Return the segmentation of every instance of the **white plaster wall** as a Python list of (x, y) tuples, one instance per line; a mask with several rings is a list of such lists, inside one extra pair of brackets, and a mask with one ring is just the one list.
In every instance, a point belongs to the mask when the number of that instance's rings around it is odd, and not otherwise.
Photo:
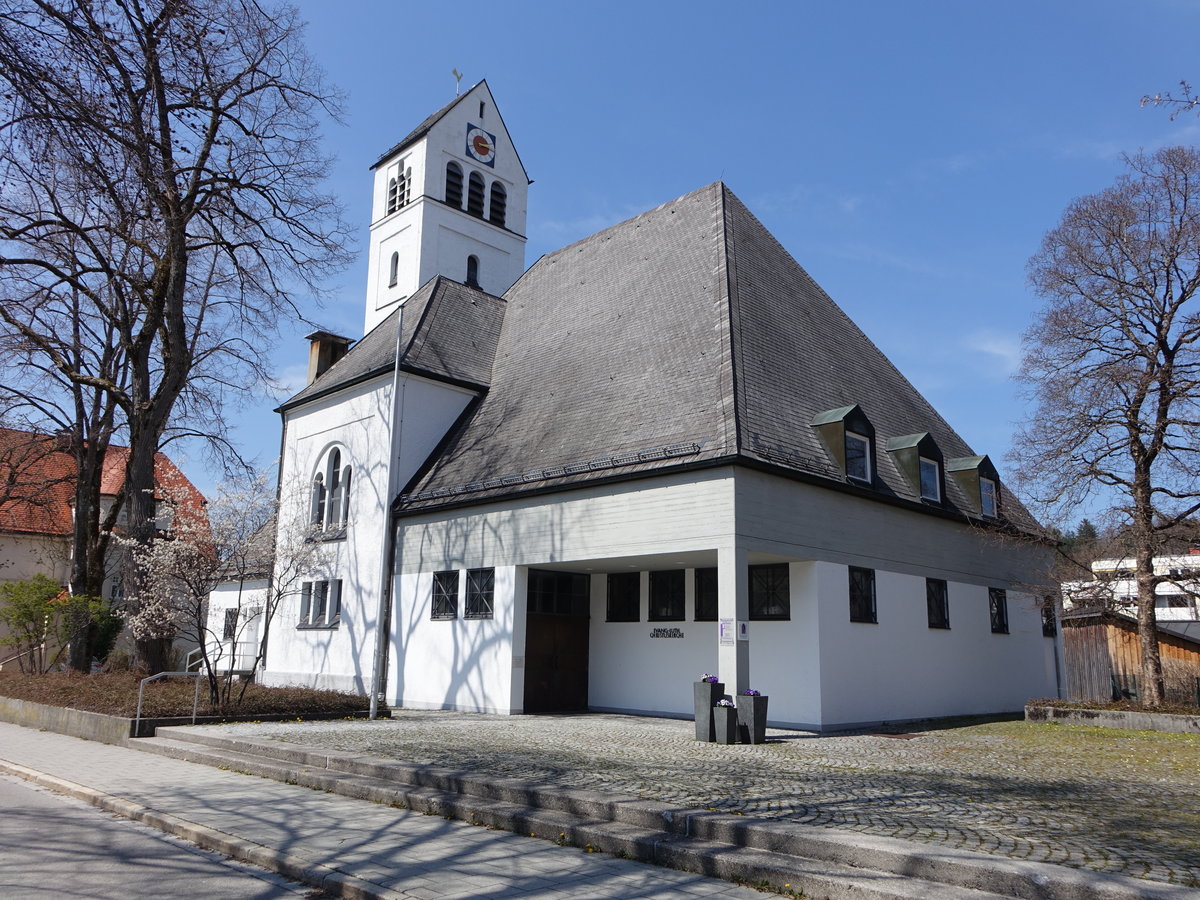
[[(281, 600), (271, 629), (264, 683), (308, 684), (362, 692), (367, 689), (373, 659), (383, 555), (387, 550), (386, 520), (389, 452), (387, 421), (391, 416), (391, 375), (385, 375), (307, 404), (287, 414), (281, 475), (280, 542), (276, 552), (280, 561), (287, 556), (286, 543), (304, 530), (310, 511), (311, 481), (316, 467), (330, 446), (342, 447), (342, 464), (353, 466), (349, 520), (344, 539), (323, 542), (304, 579), (276, 580), (287, 595)], [(403, 484), (427, 457), (470, 400), (470, 392), (409, 375), (400, 380), (397, 483)], [(335, 628), (297, 628), (302, 580), (342, 580), (341, 621)]]
[(27, 581), (40, 573), (63, 583), (69, 578), (70, 540), (68, 536), (0, 534), (0, 582)]
[[(517, 571), (515, 566), (499, 566), (495, 570), (493, 619), (464, 619), (466, 580), (466, 570), (459, 571), (458, 619), (434, 621), (431, 617), (433, 572), (406, 575), (397, 580), (401, 599), (394, 612), (389, 677), (386, 696), (406, 707), (508, 713), (515, 709), (512, 687), (514, 623), (518, 612), (516, 600)], [(522, 589), (519, 602), (524, 603), (526, 594)]]
[(925, 578), (876, 569), (877, 624), (850, 622), (847, 567), (821, 562), (819, 579), (821, 596), (820, 642), (823, 715), (826, 728), (888, 720), (1019, 711), (1027, 699), (1054, 693), (1053, 681), (1048, 683), (1040, 615), (1032, 595), (1008, 591), (1009, 634), (991, 633), (987, 587), (948, 582), (950, 629), (929, 628)]

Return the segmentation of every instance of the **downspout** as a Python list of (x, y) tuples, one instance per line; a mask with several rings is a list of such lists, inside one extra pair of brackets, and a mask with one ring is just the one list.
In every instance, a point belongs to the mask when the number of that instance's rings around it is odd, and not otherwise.
[(376, 638), (373, 659), (370, 696), (369, 719), (377, 719), (380, 688), (386, 683), (387, 669), (387, 643), (390, 630), (393, 573), (397, 550), (395, 517), (392, 509), (403, 428), (402, 413), (403, 405), (400, 395), (401, 346), (403, 334), (404, 304), (399, 307), (391, 396), (392, 407), (387, 426), (389, 454), (387, 462), (387, 486), (385, 496), (385, 526), (381, 551), (380, 597), (376, 620)]

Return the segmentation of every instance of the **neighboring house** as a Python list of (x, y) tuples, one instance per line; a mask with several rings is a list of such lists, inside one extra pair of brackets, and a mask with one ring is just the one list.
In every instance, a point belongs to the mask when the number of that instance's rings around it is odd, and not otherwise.
[(281, 522), (305, 521), (319, 532), (320, 553), (308, 579), (284, 603), (271, 633), (264, 680), (368, 691), (375, 683), (393, 705), (509, 713), (586, 708), (690, 716), (693, 680), (718, 672), (730, 692), (753, 687), (769, 695), (771, 722), (816, 730), (915, 718), (1018, 710), (1028, 698), (1057, 694), (1054, 639), (1044, 635), (1038, 588), (1049, 570), (1050, 550), (1026, 510), (1005, 489), (992, 463), (964, 442), (723, 184), (712, 184), (543, 257), (522, 275), (527, 178), (485, 82), (434, 114), (376, 163), (365, 337), (357, 343), (322, 331), (312, 335), (312, 383), (282, 406)]
[[(55, 437), (10, 429), (0, 429), (0, 582), (23, 581), (42, 573), (66, 585), (70, 577), (71, 549), (75, 487), (75, 462)], [(161, 496), (155, 496), (159, 529), (165, 533), (171, 530), (176, 504), (183, 503), (193, 514), (204, 515), (204, 498), (168, 457), (160, 452), (155, 458), (155, 472)], [(104, 461), (101, 488), (101, 515), (107, 514), (123, 483), (128, 447), (110, 446)], [(120, 593), (117, 556), (114, 552), (102, 591), (106, 599)], [(118, 528), (124, 519), (118, 516)]]
[(216, 670), (244, 673), (252, 669), (260, 647), (270, 594), (271, 572), (275, 557), (276, 523), (273, 517), (266, 525), (255, 533), (246, 547), (238, 548), (227, 562), (221, 577), (226, 579), (209, 594), (207, 648), (209, 658)]
[[(1137, 588), (1134, 559), (1100, 559), (1090, 564), (1094, 577), (1092, 581), (1064, 583), (1062, 588), (1066, 609), (1099, 609), (1136, 614)], [(1154, 574), (1170, 578), (1156, 586), (1155, 615), (1159, 622), (1180, 622), (1200, 620), (1200, 614), (1197, 599), (1200, 595), (1200, 548), (1185, 554), (1155, 557), (1153, 561)]]

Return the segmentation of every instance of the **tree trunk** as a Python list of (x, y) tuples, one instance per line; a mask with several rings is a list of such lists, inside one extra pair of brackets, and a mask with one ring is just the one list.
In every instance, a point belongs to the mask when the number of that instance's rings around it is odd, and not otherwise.
[(1164, 699), (1164, 686), (1155, 607), (1156, 593), (1156, 580), (1154, 576), (1152, 551), (1146, 546), (1138, 549), (1136, 573), (1137, 581), (1137, 627), (1141, 652), (1141, 683), (1139, 687), (1139, 702), (1143, 705), (1154, 708), (1160, 707)]

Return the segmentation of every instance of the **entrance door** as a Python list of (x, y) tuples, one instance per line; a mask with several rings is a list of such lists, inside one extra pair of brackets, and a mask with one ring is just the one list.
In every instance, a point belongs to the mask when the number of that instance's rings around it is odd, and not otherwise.
[(590, 576), (582, 574), (530, 569), (528, 581), (525, 668), (524, 709), (527, 713), (583, 710), (587, 708)]

